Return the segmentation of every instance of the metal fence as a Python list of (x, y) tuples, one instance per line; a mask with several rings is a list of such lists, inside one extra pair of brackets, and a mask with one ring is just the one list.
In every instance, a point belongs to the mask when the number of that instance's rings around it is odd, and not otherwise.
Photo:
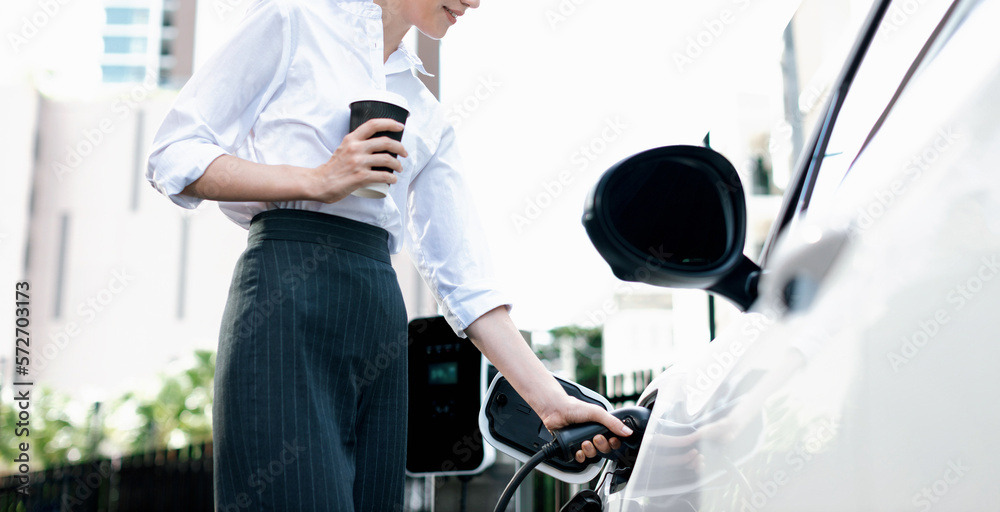
[(17, 474), (0, 477), (0, 512), (174, 512), (213, 511), (212, 443), (206, 443), (177, 449), (166, 449), (110, 459), (102, 459), (29, 473), (26, 490)]

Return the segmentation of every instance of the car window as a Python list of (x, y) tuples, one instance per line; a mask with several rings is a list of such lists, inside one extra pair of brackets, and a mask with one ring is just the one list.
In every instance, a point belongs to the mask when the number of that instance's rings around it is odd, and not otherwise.
[(845, 176), (864, 145), (873, 126), (877, 124), (884, 111), (941, 20), (953, 3), (949, 0), (933, 0), (918, 4), (904, 0), (892, 2), (862, 63), (836, 120), (825, 154), (820, 163), (814, 187), (805, 190), (806, 197), (802, 198), (803, 212), (807, 209), (816, 214), (821, 214), (830, 207)]
[[(913, 183), (935, 166), (962, 167), (966, 173), (972, 168), (991, 174), (996, 161), (997, 135), (1000, 131), (1000, 101), (996, 96), (996, 85), (1000, 80), (1000, 47), (996, 43), (995, 28), (985, 21), (1000, 14), (1000, 0), (962, 2), (956, 12), (955, 22), (950, 24), (939, 38), (948, 44), (936, 45), (919, 72), (903, 91), (898, 102), (889, 113), (883, 127), (873, 136), (870, 144), (858, 158), (840, 187), (838, 205), (833, 213), (851, 219), (854, 230), (863, 230), (891, 210), (893, 203), (909, 191)], [(969, 54), (977, 57), (970, 62)], [(965, 164), (954, 164), (961, 159)]]

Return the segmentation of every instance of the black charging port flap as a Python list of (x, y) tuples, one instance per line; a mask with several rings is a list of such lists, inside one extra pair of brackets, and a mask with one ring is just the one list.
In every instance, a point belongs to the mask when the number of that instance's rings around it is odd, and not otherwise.
[[(487, 441), (501, 451), (523, 462), (540, 450), (545, 444), (553, 440), (552, 434), (548, 431), (539, 417), (503, 376), (498, 374), (491, 385), (480, 415), (481, 429)], [(588, 482), (598, 474), (604, 462), (604, 458), (596, 457), (581, 463), (571, 460), (551, 459), (540, 465), (538, 469), (563, 481), (574, 483)], [(592, 403), (607, 410), (611, 409), (610, 403), (600, 395), (575, 383), (555, 377), (569, 395), (586, 402)]]

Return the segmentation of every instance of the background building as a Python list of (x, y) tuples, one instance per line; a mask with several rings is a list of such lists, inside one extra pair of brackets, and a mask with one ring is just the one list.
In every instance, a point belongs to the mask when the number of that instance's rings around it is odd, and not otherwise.
[(190, 77), (193, 69), (195, 16), (196, 1), (192, 0), (165, 0), (161, 2), (145, 0), (107, 0), (104, 7), (106, 19), (102, 32), (104, 51), (101, 61), (102, 78), (105, 83), (140, 82), (147, 76), (153, 76), (161, 85), (180, 86)]

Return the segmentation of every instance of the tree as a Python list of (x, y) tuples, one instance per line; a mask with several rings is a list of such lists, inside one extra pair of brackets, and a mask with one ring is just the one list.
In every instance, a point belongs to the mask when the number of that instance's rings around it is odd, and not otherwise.
[[(602, 377), (602, 355), (603, 327), (588, 328), (574, 325), (555, 328), (549, 331), (554, 339), (568, 338), (572, 339), (572, 344), (576, 366), (576, 382), (583, 386), (601, 393), (603, 386)], [(551, 351), (545, 354), (551, 356)]]
[(160, 390), (153, 396), (143, 396), (135, 392), (128, 392), (116, 402), (116, 408), (126, 413), (130, 411), (139, 419), (139, 428), (133, 429), (127, 439), (128, 448), (133, 452), (147, 451), (165, 447), (175, 448), (211, 440), (211, 409), (213, 398), (212, 392), (215, 369), (215, 353), (210, 351), (200, 350), (195, 352), (195, 361), (193, 366), (173, 375), (162, 375)]
[(215, 354), (211, 351), (195, 351), (193, 364), (179, 372), (160, 376), (160, 386), (155, 394), (144, 395), (139, 392), (129, 392), (107, 404), (100, 403), (86, 404), (71, 400), (68, 396), (40, 386), (31, 391), (29, 432), (27, 436), (16, 437), (14, 426), (18, 421), (19, 408), (12, 400), (0, 400), (0, 418), (4, 427), (0, 432), (0, 473), (16, 472), (17, 468), (12, 461), (20, 455), (19, 444), (26, 441), (29, 445), (30, 470), (34, 471), (113, 455), (141, 452), (168, 447), (175, 448), (211, 440), (211, 421), (212, 391), (215, 369)]

